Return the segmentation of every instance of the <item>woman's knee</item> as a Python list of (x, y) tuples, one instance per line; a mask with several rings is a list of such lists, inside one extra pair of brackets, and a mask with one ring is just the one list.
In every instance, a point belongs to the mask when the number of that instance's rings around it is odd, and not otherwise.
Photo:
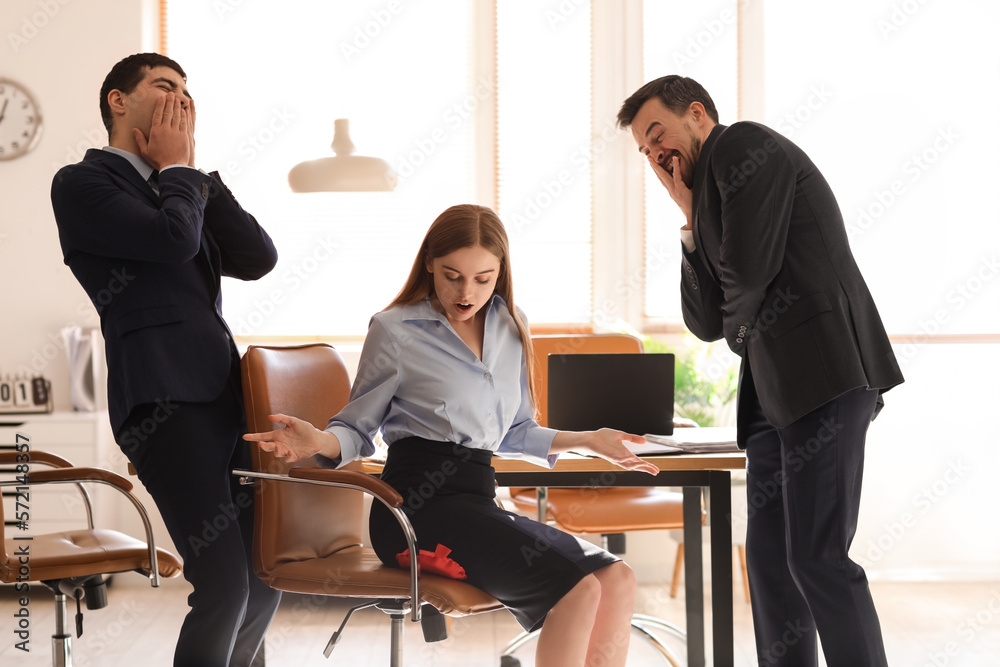
[(593, 574), (601, 586), (603, 598), (634, 598), (637, 584), (634, 570), (623, 561), (618, 561), (601, 569)]
[(589, 606), (595, 606), (600, 603), (602, 594), (602, 584), (594, 574), (590, 574), (585, 576), (560, 600), (560, 604)]

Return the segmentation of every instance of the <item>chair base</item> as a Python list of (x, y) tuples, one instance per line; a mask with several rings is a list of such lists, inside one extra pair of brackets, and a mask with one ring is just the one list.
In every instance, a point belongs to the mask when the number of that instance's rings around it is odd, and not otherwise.
[[(332, 635), (323, 652), (325, 657), (329, 658), (340, 639), (349, 620), (356, 611), (373, 607), (390, 616), (391, 621), (390, 636), (390, 667), (402, 667), (403, 663), (402, 643), (404, 619), (411, 609), (410, 599), (385, 599), (370, 601), (356, 606), (349, 609), (339, 628)], [(432, 605), (422, 604), (420, 621), (425, 642), (431, 643), (447, 639), (447, 627), (445, 616)]]
[[(656, 649), (671, 667), (681, 667), (682, 663), (666, 645), (650, 631), (654, 629), (665, 632), (686, 641), (686, 633), (677, 626), (658, 618), (641, 614), (634, 614), (631, 620), (631, 627)], [(536, 630), (531, 632), (524, 631), (508, 643), (501, 654), (501, 667), (520, 667), (520, 660), (512, 654), (537, 637), (541, 630)]]
[(52, 637), (52, 663), (54, 667), (72, 667), (73, 663), (72, 658), (72, 639), (70, 635), (60, 635), (54, 634)]
[[(106, 607), (108, 603), (106, 587), (107, 581), (102, 574), (76, 578), (41, 582), (54, 592), (55, 611), (54, 609), (55, 629), (51, 642), (53, 667), (73, 667), (72, 644), (72, 635), (67, 632), (67, 594), (72, 594), (77, 602), (79, 612), (80, 599), (85, 599), (87, 608), (92, 610)], [(82, 619), (77, 618), (78, 632), (82, 629)]]
[(52, 667), (72, 667), (73, 663), (72, 654), (72, 636), (65, 632), (66, 620), (66, 596), (56, 589), (55, 596), (55, 620), (56, 628), (51, 640), (52, 652)]

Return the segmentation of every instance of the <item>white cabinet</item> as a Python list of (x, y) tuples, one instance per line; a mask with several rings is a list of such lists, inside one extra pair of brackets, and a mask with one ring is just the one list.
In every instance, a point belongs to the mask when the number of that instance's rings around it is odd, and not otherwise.
[[(75, 466), (100, 467), (122, 473), (121, 454), (113, 439), (107, 411), (92, 412), (58, 412), (42, 414), (0, 414), (0, 450), (12, 450), (19, 440), (17, 435), (21, 433), (20, 443), (27, 437), (31, 451), (48, 451), (65, 459)], [(29, 500), (29, 521), (27, 530), (22, 532), (12, 522), (15, 507), (14, 490), (6, 486), (3, 493), (5, 533), (8, 537), (17, 534), (36, 534), (74, 529), (86, 528), (86, 510), (80, 492), (75, 485), (59, 483), (32, 487)], [(119, 500), (114, 498), (117, 492), (103, 484), (86, 484), (91, 497), (96, 526), (113, 528), (117, 522)], [(35, 469), (41, 470), (48, 466), (35, 464)]]

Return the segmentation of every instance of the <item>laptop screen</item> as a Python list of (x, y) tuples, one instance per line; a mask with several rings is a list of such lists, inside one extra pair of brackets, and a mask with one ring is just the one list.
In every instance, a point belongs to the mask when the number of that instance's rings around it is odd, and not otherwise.
[(639, 435), (650, 434), (670, 435), (673, 431), (674, 373), (675, 358), (673, 354), (634, 353), (630, 354), (551, 354), (548, 358), (548, 427), (560, 430), (583, 431), (608, 427)]

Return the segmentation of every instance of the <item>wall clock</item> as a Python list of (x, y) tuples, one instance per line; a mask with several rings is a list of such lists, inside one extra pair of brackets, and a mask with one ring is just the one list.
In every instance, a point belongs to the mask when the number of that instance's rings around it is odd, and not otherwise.
[(30, 92), (22, 85), (12, 80), (0, 77), (0, 160), (13, 160), (26, 154), (36, 146), (41, 135), (42, 119), (40, 107)]

